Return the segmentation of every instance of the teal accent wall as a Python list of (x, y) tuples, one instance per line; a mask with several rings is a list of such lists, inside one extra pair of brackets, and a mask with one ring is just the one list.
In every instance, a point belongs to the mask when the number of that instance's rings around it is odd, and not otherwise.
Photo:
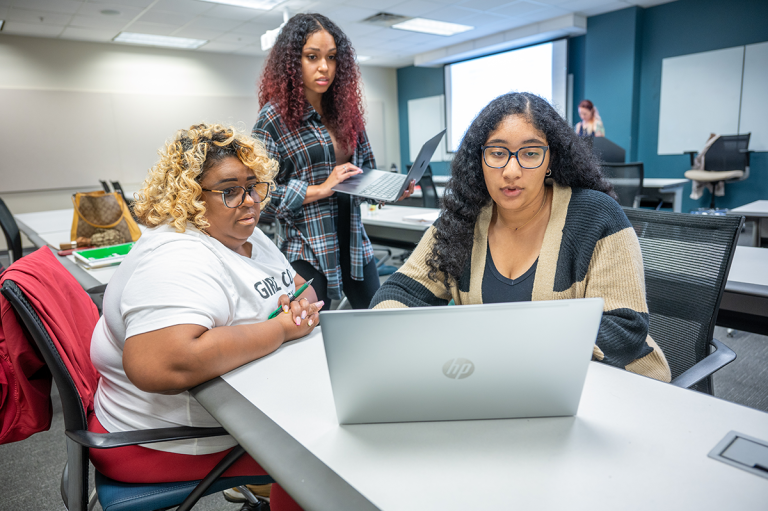
[[(431, 68), (410, 66), (397, 70), (399, 127), (401, 155), (400, 172), (404, 173), (407, 165), (411, 164), (410, 154), (407, 104), (409, 100), (445, 94), (443, 68)], [(450, 162), (434, 162), (430, 164), (434, 175), (450, 175)]]
[[(688, 155), (657, 155), (662, 59), (670, 57), (768, 41), (768, 3), (764, 0), (678, 0), (673, 2), (646, 9), (643, 16), (643, 36), (641, 41), (642, 61), (639, 110), (637, 117), (639, 130), (638, 159), (644, 163), (647, 177), (683, 177), (683, 173), (689, 168)], [(750, 177), (746, 180), (726, 185), (725, 196), (716, 198), (718, 207), (734, 208), (756, 200), (768, 199), (768, 152), (752, 153)], [(691, 188), (687, 185), (682, 211), (708, 206), (710, 198), (707, 191), (697, 202), (688, 198)]]
[(578, 105), (581, 100), (585, 99), (584, 90), (585, 62), (585, 56), (586, 36), (579, 36), (568, 39), (568, 74), (574, 75), (573, 86), (573, 94), (572, 117), (574, 124), (580, 120), (578, 113)]
[[(768, 2), (761, 0), (678, 0), (673, 2), (645, 9), (634, 7), (588, 18), (588, 31), (585, 36), (569, 39), (569, 72), (574, 73), (574, 119), (578, 116), (576, 106), (581, 99), (590, 99), (597, 105), (605, 123), (607, 137), (626, 148), (628, 160), (644, 162), (646, 177), (681, 178), (690, 165), (687, 155), (657, 155), (662, 59), (670, 57), (768, 41)], [(750, 177), (744, 181), (727, 185), (725, 197), (717, 198), (718, 207), (733, 208), (756, 200), (768, 199), (768, 153), (752, 153)], [(690, 184), (684, 192), (683, 212), (709, 206), (709, 192), (697, 201), (690, 199)], [(579, 83), (583, 83), (583, 95), (579, 95)]]
[(581, 99), (589, 99), (595, 104), (602, 118), (606, 131), (606, 137), (626, 150), (628, 161), (635, 161), (637, 154), (637, 124), (636, 111), (639, 107), (639, 90), (636, 86), (639, 81), (641, 51), (639, 42), (641, 37), (643, 9), (638, 7), (631, 7), (626, 9), (588, 18), (584, 62), (584, 96), (578, 99), (574, 94), (574, 103), (578, 103)]
[[(678, 0), (646, 9), (637, 6), (588, 18), (587, 35), (568, 39), (568, 72), (574, 75), (574, 119), (578, 119), (577, 106), (582, 99), (590, 99), (597, 105), (605, 124), (607, 137), (625, 148), (628, 160), (645, 162), (646, 177), (681, 178), (690, 165), (687, 155), (657, 155), (662, 58), (670, 57), (768, 41), (768, 0)], [(443, 68), (417, 68), (412, 66), (398, 70), (398, 95), (402, 168), (409, 163), (407, 100), (444, 93)], [(745, 181), (726, 185), (726, 196), (717, 199), (717, 206), (732, 208), (760, 199), (768, 199), (768, 152), (752, 153), (750, 177)], [(690, 185), (686, 185), (683, 211), (709, 206), (708, 191), (698, 202), (689, 199)], [(448, 163), (432, 166), (436, 174), (449, 174)]]

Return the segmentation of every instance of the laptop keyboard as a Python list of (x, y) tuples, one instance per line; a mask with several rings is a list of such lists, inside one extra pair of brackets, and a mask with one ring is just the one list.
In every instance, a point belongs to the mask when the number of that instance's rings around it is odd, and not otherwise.
[(404, 174), (391, 174), (382, 176), (362, 190), (361, 189), (360, 195), (374, 199), (389, 200), (397, 199), (394, 196), (403, 184)]

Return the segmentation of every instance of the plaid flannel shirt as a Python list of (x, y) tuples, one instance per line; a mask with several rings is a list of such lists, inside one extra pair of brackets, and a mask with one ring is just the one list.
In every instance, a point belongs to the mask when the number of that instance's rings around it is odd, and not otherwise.
[[(270, 202), (263, 212), (267, 218), (275, 218), (286, 227), (278, 240), (278, 245), (289, 261), (303, 259), (322, 271), (328, 281), (327, 290), (329, 298), (340, 299), (342, 288), (341, 269), (339, 263), (337, 229), (346, 227), (338, 226), (338, 209), (336, 195), (303, 205), (308, 186), (323, 184), (337, 163), (331, 138), (319, 115), (309, 104), (301, 125), (296, 131), (289, 131), (271, 103), (267, 103), (262, 109), (252, 132), (254, 138), (263, 142), (270, 157), (279, 161), (279, 170)], [(364, 201), (353, 197), (349, 224), (350, 236), (351, 276), (354, 280), (363, 280), (363, 268), (373, 257), (373, 249), (362, 225), (359, 205)], [(366, 132), (362, 132), (350, 162), (355, 166), (375, 168), (375, 162)]]

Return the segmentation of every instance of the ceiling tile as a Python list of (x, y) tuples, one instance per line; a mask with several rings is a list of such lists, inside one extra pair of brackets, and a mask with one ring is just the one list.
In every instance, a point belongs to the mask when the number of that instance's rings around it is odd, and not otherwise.
[(10, 8), (7, 17), (7, 21), (16, 21), (31, 24), (38, 24), (67, 25), (72, 17), (72, 14), (65, 14), (49, 11), (30, 10), (17, 8)]
[(539, 4), (528, 2), (523, 0), (491, 10), (491, 13), (498, 14), (514, 17), (545, 9), (546, 6)]
[(446, 7), (427, 14), (426, 17), (437, 20), (468, 25), (476, 27), (482, 26), (495, 21), (498, 19), (498, 15), (480, 11), (475, 11), (467, 9), (463, 7)]
[(71, 14), (76, 13), (83, 3), (82, 1), (74, 0), (14, 0), (11, 6), (34, 10), (48, 11), (60, 13)]
[(459, 6), (483, 11), (488, 11), (514, 2), (514, 0), (462, 0)]
[(232, 33), (227, 33), (216, 38), (216, 42), (226, 43), (233, 44), (238, 44), (242, 46), (249, 45), (260, 45), (260, 38), (261, 34), (255, 35), (238, 34)]
[(69, 24), (70, 27), (75, 27), (89, 29), (122, 29), (128, 22), (117, 17), (107, 17), (105, 16), (100, 18), (85, 16), (73, 16)]
[(65, 27), (62, 25), (57, 25), (31, 24), (14, 21), (7, 21), (3, 27), (2, 33), (6, 34), (30, 36), (49, 37), (55, 38), (58, 37)]
[[(628, 3), (612, 1), (614, 2), (603, 2), (590, 6), (584, 6), (575, 11), (586, 16), (592, 16), (614, 11), (629, 7)], [(569, 3), (564, 6), (569, 8)]]
[(198, 51), (212, 52), (227, 53), (231, 53), (238, 49), (242, 48), (242, 45), (222, 43), (213, 41), (206, 44), (199, 48)]
[(99, 42), (110, 42), (119, 32), (119, 30), (111, 31), (99, 29), (72, 27), (71, 26), (64, 29), (59, 38), (66, 39)]
[(217, 18), (231, 19), (245, 21), (249, 21), (261, 15), (264, 11), (239, 7), (224, 5), (214, 5), (213, 8), (205, 12), (206, 16)]
[(358, 22), (363, 20), (378, 13), (379, 11), (372, 9), (366, 9), (355, 7), (342, 6), (337, 8), (325, 11), (324, 14), (333, 21), (341, 25), (343, 21), (352, 22)]
[(191, 27), (183, 27), (172, 32), (171, 35), (178, 37), (207, 40), (211, 41), (221, 36), (226, 32), (223, 31), (211, 30), (203, 28)]
[(394, 6), (403, 3), (403, 0), (394, 0), (362, 1), (346, 0), (348, 1), (343, 1), (341, 5), (345, 7), (362, 7), (367, 8), (381, 12), (390, 12), (390, 9)]
[(204, 29), (223, 31), (229, 31), (243, 24), (239, 21), (219, 18), (212, 18), (200, 16), (190, 22), (186, 27), (192, 27)]
[(379, 32), (383, 31), (384, 27), (367, 23), (345, 23), (343, 28), (344, 32), (348, 37), (359, 36), (373, 36)]
[(249, 35), (258, 34), (259, 36), (269, 30), (276, 29), (281, 23), (276, 23), (272, 24), (259, 21), (258, 23), (251, 22), (249, 23), (244, 23), (231, 30), (232, 33), (236, 33)]
[[(138, 8), (142, 10), (152, 4), (156, 0), (88, 0), (88, 4), (112, 5), (116, 5), (122, 7)], [(110, 7), (101, 7), (101, 9), (108, 8)]]
[(393, 6), (389, 10), (389, 12), (402, 15), (416, 17), (422, 16), (426, 13), (431, 12), (444, 7), (444, 5), (421, 0), (409, 0)]
[(180, 28), (179, 26), (165, 25), (138, 21), (125, 28), (125, 31), (129, 32), (159, 35), (169, 35)]
[[(109, 18), (113, 19), (117, 18), (129, 21), (133, 19), (141, 13), (143, 9), (135, 6), (129, 6), (124, 4), (110, 3), (101, 3), (97, 4), (93, 3), (86, 3), (78, 10), (77, 15), (84, 16), (89, 16), (101, 18)], [(105, 15), (100, 12), (103, 10), (114, 10), (119, 12), (121, 14), (115, 15)]]
[(160, 0), (155, 4), (153, 5), (152, 10), (198, 15), (204, 13), (213, 9), (216, 5), (210, 2), (183, 0)]
[(159, 11), (152, 9), (140, 16), (139, 21), (153, 23), (183, 26), (195, 19), (196, 15), (192, 14), (186, 14), (166, 12)]

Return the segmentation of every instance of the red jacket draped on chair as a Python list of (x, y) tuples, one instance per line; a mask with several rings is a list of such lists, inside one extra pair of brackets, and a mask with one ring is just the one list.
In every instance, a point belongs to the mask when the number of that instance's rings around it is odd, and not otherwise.
[[(44, 247), (14, 263), (0, 276), (0, 285), (7, 279), (13, 280), (26, 295), (39, 316), (74, 380), (86, 409), (91, 411), (99, 377), (90, 360), (90, 345), (92, 333), (99, 316), (96, 306), (74, 277), (62, 266), (50, 250)], [(20, 323), (10, 303), (0, 295), (0, 444), (22, 440), (37, 432), (47, 430), (51, 425), (52, 411), (50, 396), (51, 376), (32, 339), (28, 339), (24, 325)]]

